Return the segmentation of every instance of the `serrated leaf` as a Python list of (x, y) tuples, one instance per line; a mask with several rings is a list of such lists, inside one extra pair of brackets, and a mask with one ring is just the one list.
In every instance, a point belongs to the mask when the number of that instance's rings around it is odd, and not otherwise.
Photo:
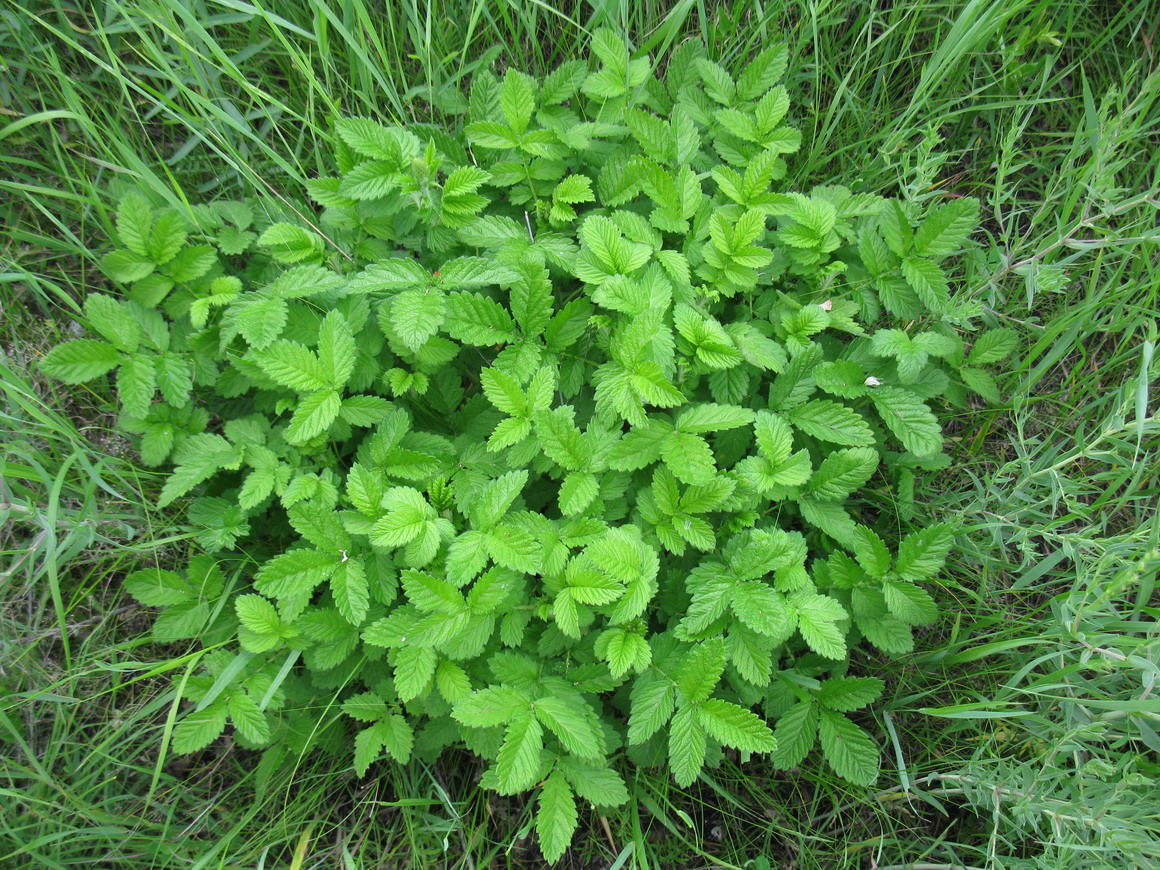
[(483, 728), (507, 723), (523, 715), (527, 715), (530, 708), (530, 698), (513, 688), (506, 686), (492, 686), (474, 692), (455, 703), (452, 716), (466, 727)]
[(561, 770), (556, 770), (545, 781), (540, 792), (536, 820), (536, 828), (542, 852), (546, 861), (553, 863), (559, 859), (567, 848), (578, 825), (578, 816), (572, 791)]
[(535, 416), (536, 434), (546, 456), (566, 469), (575, 471), (583, 469), (590, 459), (590, 453), (579, 430), (573, 425), (574, 410), (571, 406), (565, 405), (546, 411), (537, 412)]
[(278, 555), (263, 564), (255, 576), (254, 587), (261, 594), (278, 599), (308, 595), (329, 576), (337, 561), (334, 556), (311, 549), (299, 549)]
[(337, 418), (342, 406), (342, 402), (339, 393), (333, 390), (322, 390), (305, 396), (300, 401), (285, 432), (286, 440), (293, 444), (304, 443), (327, 431)]
[(155, 360), (157, 386), (166, 402), (176, 408), (184, 407), (188, 403), (193, 384), (191, 366), (187, 360), (176, 354), (168, 352), (159, 356)]
[(729, 430), (753, 423), (755, 419), (754, 412), (744, 407), (711, 403), (700, 403), (681, 410), (677, 417), (676, 424), (678, 430), (691, 433), (703, 433)]
[(843, 660), (846, 656), (846, 648), (844, 632), (837, 627), (836, 622), (846, 618), (846, 613), (837, 601), (828, 597), (814, 594), (807, 594), (792, 600), (797, 616), (798, 628), (810, 648), (824, 657), (835, 660)]
[(146, 416), (156, 390), (156, 369), (153, 357), (139, 354), (124, 358), (118, 371), (117, 382), (118, 395), (125, 413), (132, 417), (142, 418)]
[(738, 78), (737, 85), (737, 96), (744, 101), (758, 98), (784, 76), (788, 63), (789, 53), (785, 45), (778, 44), (767, 47), (743, 69)]
[(1006, 328), (999, 328), (986, 331), (979, 335), (975, 340), (967, 359), (969, 365), (978, 366), (996, 363), (1006, 359), (1016, 347), (1018, 337), (1016, 331)]
[(465, 128), (465, 133), (472, 144), (495, 150), (504, 150), (518, 147), (521, 142), (521, 137), (506, 125), (497, 121), (484, 120), (470, 123)]
[(471, 681), (467, 674), (459, 665), (449, 661), (442, 661), (437, 666), (435, 676), (435, 684), (440, 694), (448, 703), (453, 705), (471, 693)]
[(486, 564), (488, 558), (485, 532), (470, 530), (457, 537), (449, 546), (446, 564), (447, 575), (454, 583), (460, 586), (464, 585), (476, 577)]
[(390, 547), (399, 547), (408, 544), (422, 534), (426, 525), (436, 518), (435, 512), (419, 492), (408, 487), (393, 487), (384, 494), (381, 506), (387, 510), (387, 514), (376, 522), (371, 533), (372, 542), (379, 546)]
[(77, 384), (87, 382), (105, 374), (120, 364), (122, 357), (112, 345), (102, 341), (87, 339), (78, 339), (63, 343), (52, 349), (40, 362), (40, 368), (48, 375), (69, 384)]
[(150, 256), (138, 254), (130, 251), (118, 250), (104, 255), (101, 262), (102, 269), (109, 278), (120, 283), (131, 283), (142, 280), (154, 272), (156, 264)]
[(227, 322), (236, 330), (233, 334), (240, 334), (253, 349), (260, 350), (266, 348), (282, 333), (288, 318), (288, 310), (286, 301), (280, 298), (258, 294), (248, 294), (228, 308)]
[(773, 733), (766, 723), (753, 712), (730, 702), (719, 699), (711, 698), (701, 703), (699, 710), (699, 719), (706, 732), (717, 741), (725, 745), (748, 752), (772, 753), (778, 747)]
[(774, 736), (778, 745), (770, 759), (775, 767), (783, 771), (800, 765), (816, 742), (818, 726), (818, 706), (810, 701), (802, 701), (792, 706), (780, 716), (774, 730)]
[(570, 516), (582, 513), (589, 506), (599, 493), (599, 486), (595, 476), (590, 472), (570, 472), (561, 483), (559, 498), (560, 512), (566, 516)]
[(676, 142), (669, 125), (654, 115), (635, 109), (630, 108), (624, 112), (623, 119), (634, 137), (641, 146), (648, 157), (663, 164), (672, 164), (675, 160)]
[(660, 454), (666, 465), (675, 477), (686, 484), (702, 484), (712, 481), (717, 472), (712, 450), (703, 438), (687, 432), (676, 431), (668, 434), (660, 444)]
[[(338, 418), (353, 426), (370, 427), (382, 421), (389, 414), (391, 406), (387, 400), (379, 396), (361, 395), (347, 396), (342, 401)], [(403, 474), (398, 474), (397, 467), (391, 471), (398, 476), (408, 477)], [(418, 479), (412, 476), (407, 479)]]
[(904, 655), (913, 651), (914, 645), (913, 633), (910, 626), (893, 616), (887, 614), (875, 617), (857, 617), (856, 622), (859, 629), (870, 643), (884, 652), (894, 655)]
[(871, 448), (865, 447), (838, 450), (830, 453), (811, 477), (807, 489), (812, 497), (824, 501), (839, 501), (845, 499), (864, 485), (876, 471), (879, 459), (878, 452)]
[(901, 266), (903, 276), (907, 283), (914, 291), (927, 310), (934, 314), (942, 314), (947, 308), (950, 301), (946, 275), (938, 265), (931, 260), (916, 256), (908, 256), (903, 259)]
[(425, 647), (403, 646), (396, 651), (394, 678), (394, 684), (400, 698), (404, 701), (410, 701), (425, 694), (434, 676), (437, 656), (434, 650)]
[(942, 450), (942, 432), (937, 419), (926, 404), (911, 392), (900, 388), (884, 385), (873, 389), (869, 396), (883, 421), (909, 451), (920, 457), (933, 456)]
[(710, 98), (721, 104), (728, 105), (732, 104), (736, 96), (736, 85), (733, 80), (723, 68), (709, 60), (704, 58), (697, 58), (695, 64), (703, 79), (706, 92)]
[(1002, 397), (993, 377), (987, 372), (981, 369), (964, 366), (958, 370), (963, 382), (966, 387), (980, 396), (987, 402), (991, 404), (998, 404), (1002, 402)]
[(400, 173), (394, 162), (373, 160), (361, 163), (343, 175), (339, 190), (343, 197), (358, 201), (370, 201), (386, 198), (399, 186), (401, 179)]
[(336, 565), (330, 579), (330, 587), (340, 614), (353, 626), (360, 626), (367, 614), (370, 602), (370, 591), (363, 562), (359, 557), (348, 557)]
[(319, 333), (319, 358), (328, 378), (330, 387), (341, 389), (350, 378), (357, 358), (357, 351), (353, 334), (350, 325), (341, 312), (335, 310), (328, 312), (321, 325)]
[(244, 691), (230, 693), (228, 704), (228, 712), (231, 721), (241, 736), (252, 743), (259, 744), (264, 744), (270, 740), (270, 726), (267, 717), (259, 708), (256, 702)]
[(116, 221), (117, 234), (122, 244), (132, 252), (141, 256), (147, 256), (147, 246), (152, 224), (153, 211), (147, 200), (140, 193), (133, 191), (124, 196), (118, 206)]
[(684, 657), (676, 677), (677, 686), (683, 698), (692, 705), (708, 698), (718, 683), (724, 670), (725, 662), (725, 651), (723, 642), (719, 637), (696, 645)]
[(355, 736), (353, 765), (356, 775), (360, 777), (365, 776), (370, 766), (377, 758), (382, 750), (382, 736), (377, 727), (373, 726), (358, 732)]
[(260, 635), (279, 635), (282, 627), (282, 622), (273, 604), (262, 596), (249, 594), (238, 596), (234, 603), (239, 622), (248, 630)]
[(447, 332), (454, 338), (478, 346), (500, 345), (514, 341), (518, 338), (512, 317), (498, 302), (476, 293), (454, 292), (447, 296), (446, 319)]
[(182, 248), (164, 267), (163, 271), (174, 281), (184, 283), (192, 282), (206, 275), (218, 261), (218, 256), (215, 250), (206, 244)]
[(404, 590), (409, 600), (421, 611), (442, 613), (453, 615), (464, 611), (467, 605), (462, 593), (450, 582), (436, 578), (417, 570), (408, 570), (403, 572), (401, 579)]
[(859, 564), (871, 576), (877, 579), (883, 578), (891, 569), (893, 560), (889, 551), (882, 539), (872, 530), (864, 526), (858, 526), (852, 538), (852, 548)]
[(754, 631), (780, 643), (790, 636), (795, 624), (790, 610), (786, 603), (784, 596), (760, 581), (749, 581), (738, 585), (734, 588), (731, 601), (733, 611), (741, 622)]
[(521, 265), (519, 272), (519, 279), (512, 286), (509, 299), (511, 311), (525, 337), (534, 337), (543, 333), (551, 319), (553, 311), (553, 302), (552, 287), (546, 271), (536, 267)]
[(883, 586), (886, 603), (891, 613), (901, 621), (910, 625), (924, 625), (936, 622), (938, 615), (937, 607), (927, 591), (910, 582), (887, 580)]
[(586, 62), (579, 60), (571, 60), (563, 63), (545, 77), (541, 86), (540, 101), (545, 106), (557, 105), (567, 100), (576, 92), (588, 74), (588, 68)]
[(603, 633), (597, 641), (597, 653), (608, 662), (613, 678), (619, 678), (631, 670), (639, 672), (648, 667), (651, 662), (651, 650), (647, 642), (641, 635), (614, 628)]
[(496, 426), (488, 440), (488, 452), (496, 452), (522, 442), (531, 434), (532, 426), (525, 418), (508, 418), (500, 421)]
[(753, 631), (740, 624), (731, 625), (726, 640), (727, 651), (730, 663), (744, 680), (758, 687), (768, 686), (772, 673), (772, 655), (775, 644), (772, 638), (768, 638)]
[(575, 567), (579, 562), (572, 562), (566, 575), (567, 590), (573, 601), (592, 606), (600, 606), (609, 604), (617, 600), (625, 592), (622, 583), (600, 572)]
[(884, 682), (877, 678), (831, 677), (823, 682), (817, 696), (819, 702), (829, 709), (844, 712), (854, 711), (872, 703), (880, 697), (884, 688)]
[(541, 567), (541, 548), (538, 542), (525, 530), (508, 523), (501, 523), (486, 534), (484, 541), (488, 553), (495, 563), (506, 568), (528, 574), (540, 573)]
[(343, 713), (361, 722), (373, 722), (388, 714), (388, 709), (384, 701), (376, 694), (372, 692), (364, 692), (349, 697), (343, 702), (342, 707)]
[(651, 669), (638, 676), (634, 682), (631, 694), (631, 709), (627, 739), (630, 746), (642, 743), (659, 730), (672, 714), (675, 704), (675, 690), (670, 680)]
[(678, 709), (671, 722), (669, 734), (669, 762), (674, 780), (679, 787), (687, 787), (695, 780), (703, 765), (707, 746), (706, 734), (695, 706), (689, 705)]
[(368, 468), (356, 462), (349, 469), (346, 480), (346, 490), (351, 502), (360, 512), (370, 515), (376, 514), (380, 508), (382, 498), (385, 493), (386, 487), (385, 480), (382, 473)]
[(369, 119), (355, 117), (338, 119), (335, 124), (336, 131), (341, 139), (358, 154), (376, 160), (399, 161), (404, 157), (403, 147), (397, 132)]
[(896, 571), (902, 579), (912, 582), (928, 579), (936, 574), (943, 566), (954, 539), (954, 528), (948, 524), (940, 524), (907, 535), (899, 545)]
[(495, 769), (498, 788), (502, 794), (514, 794), (529, 788), (534, 784), (540, 765), (540, 755), (543, 748), (543, 727), (530, 711), (514, 718), (507, 727), (504, 740), (497, 757)]
[(825, 399), (809, 401), (784, 412), (795, 428), (822, 440), (848, 446), (868, 446), (874, 444), (874, 436), (864, 419), (856, 412), (847, 406)]
[(397, 291), (430, 285), (431, 276), (419, 263), (412, 259), (394, 258), (387, 258), (368, 265), (365, 269), (351, 280), (350, 289), (354, 292)]
[(122, 304), (110, 297), (103, 294), (91, 294), (85, 299), (84, 308), (86, 317), (91, 327), (119, 350), (128, 353), (135, 352), (144, 334), (141, 325), (125, 308)]
[(197, 597), (197, 593), (187, 580), (174, 572), (162, 569), (150, 568), (134, 572), (124, 579), (125, 589), (142, 604), (152, 607), (164, 607), (178, 604)]
[(312, 392), (326, 390), (332, 383), (325, 368), (316, 355), (303, 345), (288, 340), (277, 340), (262, 350), (253, 352), (253, 359), (265, 374), (280, 385), (299, 392)]
[(823, 752), (830, 765), (838, 774), (852, 783), (869, 786), (877, 779), (879, 768), (879, 750), (867, 734), (841, 713), (822, 709), (820, 713), (819, 736)]
[(865, 384), (866, 375), (861, 365), (853, 360), (825, 361), (814, 368), (812, 375), (818, 387), (828, 393), (849, 399), (859, 398), (866, 394), (868, 388)]
[(594, 196), (591, 185), (591, 181), (586, 175), (569, 175), (560, 181), (553, 192), (554, 199), (566, 203), (573, 204), (594, 201)]
[(945, 257), (953, 253), (964, 245), (970, 233), (978, 223), (979, 211), (979, 201), (971, 197), (961, 197), (934, 207), (925, 215), (914, 236), (914, 249), (917, 254), (937, 259)]
[(379, 730), (383, 746), (390, 755), (401, 764), (406, 764), (410, 758), (414, 742), (414, 733), (412, 727), (403, 716), (396, 714), (391, 714), (381, 721), (374, 727)]
[(268, 249), (271, 255), (280, 262), (292, 263), (319, 256), (324, 249), (323, 239), (316, 233), (288, 223), (275, 223), (259, 236), (257, 244)]
[(535, 99), (534, 84), (530, 77), (513, 69), (509, 69), (505, 75), (499, 94), (499, 103), (508, 125), (517, 135), (523, 135), (535, 109)]
[(495, 261), (481, 257), (458, 257), (447, 261), (440, 267), (437, 278), (440, 287), (449, 290), (479, 287), (512, 280), (515, 276), (510, 270)]
[(560, 762), (562, 770), (578, 796), (598, 806), (620, 806), (628, 801), (629, 795), (623, 780), (615, 770), (607, 767), (599, 767), (590, 762), (570, 757), (563, 757)]
[(171, 747), (176, 754), (189, 754), (203, 749), (219, 737), (224, 730), (227, 718), (227, 705), (224, 699), (211, 704), (202, 710), (189, 713), (174, 728)]
[(391, 305), (391, 324), (402, 343), (412, 351), (416, 351), (426, 343), (429, 338), (437, 332), (444, 320), (445, 298), (442, 292), (428, 288), (406, 290), (393, 299)]
[(518, 382), (507, 373), (495, 368), (483, 368), (480, 373), (482, 386), (489, 401), (499, 410), (507, 414), (522, 416), (526, 410), (526, 397)]
[(486, 483), (474, 496), (468, 509), (468, 514), (475, 528), (485, 530), (491, 528), (505, 515), (528, 481), (528, 472), (523, 470), (508, 473)]
[(175, 452), (174, 461), (178, 467), (171, 473), (158, 499), (158, 505), (163, 508), (224, 468), (236, 468), (241, 460), (240, 451), (220, 436), (202, 433), (184, 438)]
[(567, 751), (576, 757), (590, 759), (601, 758), (604, 754), (604, 741), (598, 717), (578, 694), (545, 695), (533, 701), (533, 709), (539, 720), (553, 732)]

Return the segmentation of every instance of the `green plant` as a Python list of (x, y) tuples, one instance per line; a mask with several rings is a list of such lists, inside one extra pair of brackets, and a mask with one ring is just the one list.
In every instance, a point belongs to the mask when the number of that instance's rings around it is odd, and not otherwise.
[[(263, 749), (263, 770), (310, 749), (348, 753), (335, 710), (358, 722), (353, 767), (362, 776), (384, 753), (401, 762), (461, 743), (490, 763), (483, 784), (508, 795), (539, 787), (537, 827), (545, 857), (557, 859), (577, 826), (576, 796), (600, 806), (624, 803), (629, 792), (610, 762), (622, 746), (638, 765), (668, 761), (677, 784), (688, 785), (728, 747), (795, 767), (817, 740), (834, 771), (857, 784), (876, 779), (878, 748), (846, 714), (875, 702), (883, 682), (847, 674), (851, 649), (864, 639), (887, 655), (911, 650), (913, 629), (938, 617), (928, 590), (953, 541), (953, 527), (938, 524), (901, 537), (894, 552), (872, 527), (891, 528), (866, 485), (888, 490), (909, 517), (915, 472), (945, 466), (940, 427), (927, 402), (995, 392), (982, 365), (1000, 361), (1014, 346), (1010, 331), (982, 332), (968, 352), (956, 330), (978, 312), (952, 288), (945, 260), (966, 245), (979, 205), (967, 197), (924, 208), (828, 185), (803, 193), (776, 191), (801, 135), (786, 122), (785, 48), (767, 48), (736, 80), (689, 42), (670, 55), (663, 79), (619, 37), (600, 29), (592, 41), (597, 63), (568, 62), (540, 82), (515, 71), (475, 74), (461, 132), (348, 118), (336, 122), (335, 175), (308, 184), (322, 214), (298, 204), (271, 220), (242, 202), (157, 210), (139, 193), (122, 197), (116, 223), (122, 247), (103, 258), (105, 273), (128, 286), (125, 299), (90, 294), (84, 317), (101, 338), (66, 341), (43, 359), (45, 372), (73, 383), (115, 372), (123, 430), (137, 435), (145, 464), (173, 464), (161, 493), (162, 507), (193, 493), (188, 515), (207, 551), (183, 573), (148, 567), (126, 580), (137, 600), (163, 609), (154, 636), (202, 641), (201, 672), (178, 683), (193, 705), (173, 732), (173, 749), (195, 753), (232, 726), (241, 745)], [(886, 312), (912, 325), (873, 331)]]

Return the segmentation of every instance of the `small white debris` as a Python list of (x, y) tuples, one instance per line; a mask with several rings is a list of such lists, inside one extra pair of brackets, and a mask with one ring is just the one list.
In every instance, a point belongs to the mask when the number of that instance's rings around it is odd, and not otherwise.
[(344, 563), (348, 561), (348, 553), (344, 550), (340, 550), (341, 556), (341, 562)]
[(871, 387), (879, 386), (883, 383), (879, 379), (873, 376), (869, 376), (864, 380), (864, 385)]

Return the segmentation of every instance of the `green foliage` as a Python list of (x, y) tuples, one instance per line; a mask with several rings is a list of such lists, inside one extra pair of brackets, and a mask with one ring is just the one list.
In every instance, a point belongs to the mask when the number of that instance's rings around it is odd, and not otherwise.
[[(801, 135), (788, 123), (784, 49), (767, 50), (737, 81), (693, 46), (661, 81), (618, 35), (597, 30), (590, 69), (571, 64), (541, 83), (518, 72), (475, 74), (463, 131), (389, 127), (362, 117), (337, 122), (333, 174), (308, 188), (322, 209), (317, 226), (259, 219), (242, 203), (200, 206), (191, 217), (126, 195), (116, 214), (121, 247), (102, 260), (107, 276), (127, 286), (124, 300), (93, 293), (84, 316), (100, 339), (68, 341), (44, 358), (44, 371), (73, 384), (115, 373), (124, 430), (139, 436), (143, 461), (171, 465), (160, 503), (194, 495), (188, 515), (208, 551), (243, 550), (258, 560), (247, 584), (226, 584), (211, 555), (195, 558), (186, 576), (150, 570), (129, 578), (130, 593), (158, 608), (157, 639), (237, 637), (237, 658), (216, 650), (186, 690), (195, 705), (173, 732), (177, 751), (199, 751), (232, 725), (240, 741), (276, 760), (292, 734), (297, 747), (335, 695), (357, 727), (350, 759), (361, 777), (380, 759), (432, 758), (459, 741), (490, 763), (482, 784), (506, 795), (539, 788), (536, 830), (549, 861), (563, 853), (577, 825), (576, 797), (610, 806), (629, 798), (613, 763), (621, 751), (641, 766), (667, 757), (676, 783), (687, 786), (728, 747), (793, 767), (817, 744), (838, 775), (860, 784), (876, 779), (878, 746), (847, 714), (876, 700), (881, 684), (845, 676), (850, 648), (864, 641), (890, 655), (913, 648), (912, 628), (938, 618), (931, 593), (954, 533), (943, 525), (906, 535), (892, 554), (862, 496), (871, 479), (905, 503), (917, 469), (946, 461), (931, 402), (959, 403), (1012, 348), (1004, 330), (979, 334), (968, 355), (954, 326), (968, 319), (953, 292), (951, 254), (965, 246), (979, 207), (966, 198), (933, 207), (916, 223), (898, 202), (833, 186), (795, 193), (778, 188)], [(912, 323), (877, 328), (886, 311)]]

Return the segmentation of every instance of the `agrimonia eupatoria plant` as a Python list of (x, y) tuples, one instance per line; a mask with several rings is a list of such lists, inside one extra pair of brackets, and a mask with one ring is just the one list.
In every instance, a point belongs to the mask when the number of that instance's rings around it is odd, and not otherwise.
[(258, 221), (245, 203), (202, 205), (183, 216), (127, 194), (116, 213), (121, 248), (104, 257), (105, 273), (127, 287), (124, 298), (94, 293), (84, 302), (87, 321), (101, 338), (65, 342), (42, 361), (45, 372), (74, 383), (115, 372), (123, 429), (137, 435), (143, 462), (168, 468), (160, 503), (184, 499), (205, 550), (184, 573), (146, 568), (127, 579), (130, 593), (161, 611), (153, 633), (160, 640), (195, 638), (212, 647), (184, 688), (191, 705), (173, 733), (176, 752), (200, 751), (231, 726), (241, 745), (264, 749), (263, 770), (306, 751), (346, 752), (361, 777), (386, 755), (400, 762), (463, 744), (487, 763), (482, 785), (508, 795), (536, 789), (538, 838), (549, 861), (561, 856), (577, 825), (576, 799), (617, 806), (629, 797), (613, 758), (668, 765), (681, 786), (728, 751), (769, 754), (779, 768), (798, 766), (817, 743), (835, 772), (857, 784), (876, 779), (879, 749), (848, 714), (877, 700), (883, 681), (846, 674), (855, 646), (900, 656), (938, 615), (929, 589), (953, 541), (949, 526), (922, 527), (891, 546), (877, 533), (867, 489), (889, 493), (909, 519), (915, 472), (946, 465), (932, 401), (963, 405), (967, 390), (994, 395), (985, 367), (1009, 354), (1015, 337), (1004, 329), (977, 334), (968, 350), (956, 330), (973, 312), (951, 292), (945, 261), (967, 243), (979, 206), (965, 197), (923, 209), (834, 185), (787, 193), (780, 183), (802, 136), (787, 122), (786, 51), (774, 46), (749, 62), (736, 80), (690, 42), (672, 54), (662, 79), (616, 35), (597, 32), (591, 62), (569, 62), (539, 82), (518, 72), (476, 75), (461, 129), (388, 127), (360, 117), (336, 122), (335, 174), (309, 183), (316, 220)]

